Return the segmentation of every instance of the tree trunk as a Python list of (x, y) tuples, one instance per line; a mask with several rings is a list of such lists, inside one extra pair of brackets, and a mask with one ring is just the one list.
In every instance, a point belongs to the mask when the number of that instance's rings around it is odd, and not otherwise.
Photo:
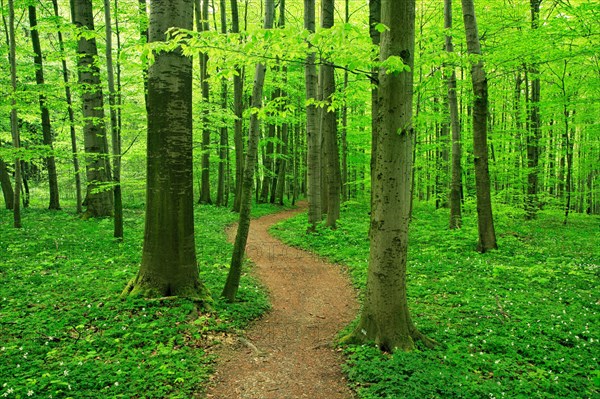
[[(140, 19), (140, 38), (143, 44), (147, 43), (149, 39), (148, 34), (148, 29), (147, 22), (148, 24), (147, 4), (146, 0), (138, 0), (139, 13)], [(142, 75), (144, 87), (144, 97), (146, 108), (147, 111), (148, 95), (148, 78), (147, 76), (148, 72), (147, 65), (143, 65), (142, 71)]]
[[(202, 121), (202, 141), (201, 148), (202, 152), (201, 159), (201, 182), (199, 204), (212, 204), (210, 189), (210, 154), (209, 150), (210, 144), (210, 132), (208, 116), (210, 111), (209, 110), (208, 54), (204, 53), (200, 53), (200, 72), (201, 90), (203, 102)], [(195, 0), (196, 22), (198, 31), (209, 31), (208, 0), (203, 0), (200, 7), (200, 0)]]
[[(449, 197), (450, 207), (450, 220), (449, 225), (450, 229), (457, 229), (462, 227), (461, 202), (462, 172), (461, 164), (462, 152), (460, 123), (456, 87), (457, 89), (455, 66), (450, 65), (451, 71), (446, 73), (447, 94), (450, 117), (450, 122), (452, 141), (451, 180)], [(444, 5), (444, 28), (448, 30), (452, 30), (452, 0), (445, 0)], [(453, 44), (451, 35), (446, 35), (445, 40), (446, 51), (450, 54), (453, 53)]]
[(382, 33), (380, 59), (384, 61), (389, 57), (399, 55), (410, 70), (397, 73), (389, 73), (382, 67), (379, 74), (379, 110), (377, 122), (377, 151), (372, 178), (372, 191), (370, 235), (370, 256), (364, 302), (358, 326), (344, 341), (348, 342), (364, 343), (372, 341), (383, 351), (414, 350), (416, 341), (422, 341), (428, 346), (433, 346), (433, 342), (418, 331), (412, 321), (408, 308), (406, 290), (406, 269), (410, 199), (412, 174), (412, 158), (414, 131), (412, 124), (412, 107), (415, 23), (415, 0), (381, 0), (381, 20), (390, 29)]
[[(42, 89), (45, 83), (44, 74), (42, 53), (37, 23), (36, 7), (31, 5), (28, 8), (29, 19), (31, 31), (31, 40), (34, 54), (35, 74), (36, 84)], [(54, 154), (44, 158), (48, 174), (49, 190), (49, 204), (48, 209), (55, 210), (60, 210), (60, 204), (56, 165)], [(53, 149), (53, 140), (50, 116), (46, 101), (46, 96), (41, 90), (38, 97), (41, 114), (41, 120), (43, 139), (43, 143), (52, 153)]]
[(107, 80), (108, 82), (111, 131), (112, 144), (113, 166), (112, 170), (114, 185), (113, 191), (114, 209), (114, 225), (113, 236), (119, 240), (123, 240), (123, 214), (121, 188), (120, 178), (121, 174), (121, 140), (116, 105), (117, 91), (115, 90), (113, 61), (112, 56), (112, 34), (111, 9), (110, 0), (104, 0), (106, 47)]
[[(307, 153), (308, 195), (308, 214), (309, 232), (314, 232), (322, 217), (321, 210), (321, 139), (317, 121), (317, 109), (314, 103), (317, 98), (317, 75), (315, 63), (316, 57), (314, 52), (309, 52), (306, 60), (305, 69), (306, 99), (307, 103), (306, 108)], [(304, 28), (310, 32), (315, 32), (315, 0), (304, 0)]]
[[(180, 49), (155, 54), (155, 62), (148, 68), (148, 113), (146, 208), (145, 231), (141, 265), (138, 274), (125, 289), (122, 295), (135, 295), (145, 297), (180, 296), (203, 300), (207, 295), (199, 278), (194, 233), (193, 200), (192, 125), (192, 60), (183, 55)], [(149, 40), (153, 42), (165, 41), (165, 31), (172, 26), (191, 30), (193, 18), (192, 0), (173, 0), (169, 2), (150, 0)]]
[[(257, 161), (260, 123), (257, 112), (253, 112), (251, 115), (247, 152), (244, 170), (244, 177), (242, 189), (242, 197), (239, 221), (229, 271), (225, 285), (221, 295), (229, 302), (234, 302), (239, 286), (243, 262), (250, 224), (250, 215), (252, 203), (252, 192), (254, 181), (254, 172)], [(252, 108), (258, 111), (262, 106), (262, 99), (266, 68), (262, 63), (258, 63), (256, 66), (252, 96)], [(273, 0), (265, 0), (265, 12), (264, 29), (271, 29), (273, 26), (273, 16), (274, 4)]]
[[(219, 132), (219, 149), (218, 153), (219, 157), (217, 195), (216, 204), (218, 206), (227, 206), (226, 196), (229, 185), (228, 162), (228, 129), (225, 120)], [(221, 107), (225, 113), (228, 106), (228, 87), (226, 78), (222, 78), (221, 83)], [(221, 32), (224, 36), (227, 33), (226, 2), (225, 0), (220, 0)]]
[[(473, 106), (473, 150), (475, 169), (479, 239), (477, 248), (479, 252), (483, 253), (497, 248), (491, 202), (487, 139), (488, 99), (488, 93), (487, 80), (482, 60), (480, 58), (472, 63), (471, 74), (473, 89), (475, 98)], [(462, 0), (462, 9), (467, 41), (468, 53), (481, 58), (481, 51), (473, 0)]]
[[(110, 164), (108, 158), (108, 144), (106, 130), (104, 122), (104, 111), (102, 89), (100, 83), (100, 72), (96, 60), (98, 56), (95, 38), (88, 38), (84, 35), (80, 35), (78, 41), (78, 56), (77, 60), (79, 83), (82, 88), (81, 98), (83, 107), (84, 127), (83, 131), (84, 135), (85, 152), (87, 156), (86, 163), (87, 189), (85, 203), (87, 207), (84, 217), (100, 217), (112, 215), (113, 209), (112, 190), (105, 187), (110, 181)], [(91, 32), (95, 30), (94, 25), (92, 4), (91, 0), (73, 0), (73, 22), (80, 29)]]
[[(341, 176), (337, 135), (337, 113), (335, 109), (332, 109), (332, 99), (335, 94), (335, 73), (333, 65), (327, 60), (323, 59), (320, 66), (319, 83), (322, 88), (322, 97), (324, 104), (322, 109), (321, 128), (321, 135), (323, 142), (323, 166), (322, 170), (325, 171), (323, 178), (324, 183), (327, 194), (327, 216), (326, 225), (332, 228), (336, 228), (336, 223), (339, 218), (340, 210), (340, 198)], [(334, 0), (323, 0), (321, 4), (322, 28), (329, 29), (333, 27), (334, 23)]]
[[(61, 58), (63, 81), (65, 85), (65, 97), (67, 104), (69, 123), (73, 165), (74, 169), (76, 194), (76, 212), (81, 215), (82, 211), (82, 204), (83, 200), (82, 195), (80, 170), (77, 146), (77, 140), (75, 126), (73, 106), (70, 86), (69, 83), (69, 74), (66, 61), (65, 54), (63, 37), (59, 27), (57, 27), (57, 33)], [(54, 10), (54, 14), (58, 21), (60, 17), (57, 0), (52, 0)]]
[[(538, 168), (540, 152), (541, 127), (540, 104), (540, 95), (541, 87), (539, 71), (536, 65), (529, 66), (529, 72), (532, 77), (531, 84), (530, 108), (528, 116), (529, 120), (529, 131), (527, 134), (527, 152), (528, 182), (526, 199), (525, 204), (525, 219), (531, 220), (536, 218), (539, 207), (538, 194), (539, 190), (538, 183), (538, 177), (539, 173)], [(541, 0), (530, 0), (531, 16), (531, 28), (535, 30), (539, 25), (539, 16)]]
[(14, 193), (10, 177), (8, 173), (7, 166), (5, 162), (0, 158), (0, 186), (2, 189), (5, 205), (6, 209), (12, 210), (14, 206)]
[[(12, 0), (8, 0), (9, 24), (9, 57), (12, 95), (11, 98), (11, 112), (10, 117), (12, 141), (14, 149), (18, 151), (20, 143), (16, 95), (17, 87), (16, 62), (15, 18), (14, 4)], [(20, 198), (21, 192), (21, 160), (17, 154), (15, 157), (15, 170), (14, 175), (15, 185), (13, 193), (13, 224), (15, 228), (22, 228)]]
[[(236, 212), (240, 212), (244, 162), (243, 124), (243, 78), (244, 70), (240, 67), (236, 67), (236, 73), (233, 78), (234, 106), (234, 113), (236, 117), (234, 124), (234, 141), (236, 164), (235, 195), (233, 209)], [(231, 0), (231, 11), (232, 33), (239, 33), (239, 17), (237, 0)]]
[(278, 171), (277, 184), (275, 192), (275, 202), (279, 205), (284, 205), (284, 192), (286, 184), (286, 173), (288, 154), (288, 124), (284, 123), (281, 128), (281, 141), (282, 139), (281, 149), (277, 163), (278, 163), (277, 170)]

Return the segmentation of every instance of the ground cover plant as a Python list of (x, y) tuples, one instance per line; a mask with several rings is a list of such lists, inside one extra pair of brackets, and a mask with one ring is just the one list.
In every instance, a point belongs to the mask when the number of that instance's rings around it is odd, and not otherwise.
[[(600, 277), (599, 218), (574, 214), (565, 227), (563, 217), (559, 210), (543, 210), (537, 220), (525, 222), (522, 210), (496, 204), (496, 223), (500, 250), (482, 254), (475, 252), (477, 232), (474, 203), (466, 203), (464, 229), (448, 231), (448, 210), (435, 210), (431, 204), (416, 203), (410, 230), (408, 281), (409, 304), (418, 329), (442, 344), (433, 350), (424, 349), (409, 353), (382, 354), (374, 345), (345, 347), (347, 358), (345, 369), (360, 398), (597, 398), (600, 394), (599, 295), (598, 282)], [(321, 228), (314, 234), (306, 235), (306, 215), (301, 215), (272, 227), (272, 233), (290, 244), (313, 251), (332, 261), (345, 265), (356, 288), (364, 288), (369, 253), (368, 230), (368, 206), (358, 203), (346, 203), (337, 231)]]
[[(46, 398), (190, 398), (200, 394), (211, 370), (213, 358), (209, 349), (215, 341), (226, 340), (231, 332), (244, 327), (248, 321), (260, 315), (269, 307), (266, 295), (255, 280), (244, 275), (239, 295), (240, 301), (234, 304), (225, 304), (218, 297), (227, 273), (231, 250), (224, 234), (225, 226), (237, 220), (237, 215), (226, 208), (203, 206), (196, 209), (196, 240), (201, 277), (214, 295), (214, 314), (195, 312), (194, 304), (183, 299), (159, 301), (119, 299), (119, 295), (126, 283), (138, 271), (143, 234), (143, 209), (127, 209), (125, 215), (126, 240), (117, 244), (112, 238), (112, 219), (81, 220), (76, 215), (30, 208), (25, 210), (26, 226), (22, 229), (12, 229), (10, 211), (0, 210), (0, 397), (15, 398), (35, 397)], [(255, 206), (255, 216), (281, 209), (271, 205)]]

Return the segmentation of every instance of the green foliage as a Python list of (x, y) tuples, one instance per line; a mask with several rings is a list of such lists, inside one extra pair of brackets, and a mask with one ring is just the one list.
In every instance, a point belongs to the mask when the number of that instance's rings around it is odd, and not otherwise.
[[(522, 210), (503, 206), (496, 208), (496, 224), (500, 250), (483, 255), (475, 252), (477, 234), (475, 205), (467, 202), (462, 230), (447, 231), (448, 210), (432, 210), (431, 205), (416, 203), (410, 234), (408, 276), (408, 296), (413, 317), (421, 331), (444, 345), (436, 349), (392, 354), (381, 353), (375, 346), (351, 346), (346, 348), (347, 361), (345, 369), (361, 398), (577, 398), (597, 397), (600, 393), (598, 381), (598, 307), (597, 282), (600, 275), (600, 260), (598, 220), (575, 214), (567, 227), (562, 224), (562, 215), (556, 211), (542, 211), (535, 222), (523, 223)], [(305, 216), (301, 215), (278, 225), (271, 231), (287, 242), (310, 250), (347, 266), (353, 282), (359, 288), (364, 287), (368, 262), (368, 207), (353, 202), (345, 206), (338, 230), (319, 229), (316, 234), (306, 235)]]
[[(265, 293), (254, 279), (244, 273), (239, 294), (241, 301), (230, 306), (216, 297), (214, 303), (215, 313), (198, 315), (193, 303), (185, 300), (164, 301), (118, 300), (119, 293), (138, 270), (143, 236), (143, 210), (129, 210), (125, 212), (126, 241), (118, 244), (112, 240), (112, 221), (108, 219), (82, 221), (78, 217), (64, 213), (26, 209), (24, 217), (28, 221), (21, 230), (11, 228), (11, 212), (0, 210), (0, 370), (0, 395), (10, 398), (39, 397), (68, 398), (117, 397), (162, 398), (188, 398), (202, 390), (212, 368), (211, 346), (217, 341), (227, 340), (232, 331), (241, 328), (269, 308)], [(224, 227), (236, 220), (237, 215), (224, 208), (206, 206), (196, 208), (198, 259), (202, 278), (215, 296), (221, 291), (227, 273), (231, 249), (225, 238)], [(255, 216), (275, 211), (277, 207), (258, 205)]]

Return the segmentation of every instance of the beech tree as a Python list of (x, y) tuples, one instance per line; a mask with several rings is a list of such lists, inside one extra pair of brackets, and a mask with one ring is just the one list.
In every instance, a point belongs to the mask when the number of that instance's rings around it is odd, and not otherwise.
[(486, 75), (481, 57), (481, 49), (473, 0), (462, 0), (462, 7), (466, 36), (468, 52), (476, 57), (471, 66), (471, 77), (474, 95), (473, 112), (473, 155), (475, 166), (478, 224), (478, 241), (477, 250), (483, 253), (489, 250), (497, 248), (491, 201), (491, 188), (488, 163), (487, 125), (488, 121), (488, 87)]
[[(31, 40), (34, 54), (35, 74), (35, 79), (38, 86), (42, 90), (45, 83), (43, 62), (43, 58), (40, 41), (37, 23), (37, 13), (35, 5), (28, 5), (28, 11), (31, 33)], [(49, 202), (48, 209), (56, 210), (60, 210), (60, 205), (56, 163), (54, 155), (51, 154), (45, 157), (45, 165), (48, 173), (49, 193)], [(41, 116), (41, 122), (43, 142), (51, 152), (53, 149), (53, 136), (49, 110), (47, 104), (47, 98), (43, 91), (40, 91), (38, 97)]]
[[(179, 296), (203, 300), (207, 295), (199, 278), (194, 232), (193, 202), (192, 129), (192, 60), (183, 55), (181, 48), (170, 51), (161, 51), (155, 54), (155, 60), (148, 70), (148, 105), (146, 207), (145, 230), (141, 266), (137, 275), (127, 286), (121, 295), (136, 295), (146, 297)], [(169, 2), (150, 0), (149, 39), (150, 43), (162, 42), (166, 40), (165, 32), (170, 28), (176, 27), (191, 30), (193, 21), (193, 0), (173, 0)]]
[(104, 121), (105, 114), (102, 88), (100, 82), (100, 71), (97, 62), (98, 53), (96, 39), (89, 34), (95, 31), (93, 9), (91, 0), (72, 0), (73, 22), (81, 31), (78, 37), (77, 57), (78, 79), (81, 91), (82, 110), (85, 124), (83, 128), (86, 159), (87, 188), (85, 202), (87, 208), (84, 217), (100, 217), (113, 215), (113, 205), (112, 190), (106, 186), (111, 184), (110, 173), (110, 163), (108, 157), (108, 142), (106, 128)]
[[(15, 30), (15, 12), (13, 0), (8, 0), (8, 6), (9, 20), (8, 24), (9, 50), (9, 56), (11, 83), (11, 105), (10, 122), (13, 147), (18, 150), (20, 146), (19, 125), (18, 120), (17, 101), (16, 97), (17, 93), (16, 49)], [(13, 195), (13, 224), (15, 228), (22, 228), (21, 213), (21, 207), (20, 203), (21, 197), (21, 160), (18, 154), (15, 158), (15, 166), (14, 179), (15, 181)]]
[(381, 67), (379, 71), (378, 109), (376, 129), (377, 151), (371, 180), (372, 188), (370, 233), (370, 253), (364, 301), (359, 323), (352, 333), (343, 340), (346, 342), (362, 343), (374, 341), (381, 350), (391, 352), (398, 350), (410, 351), (415, 348), (415, 341), (421, 341), (429, 347), (435, 343), (418, 331), (411, 318), (407, 303), (406, 282), (406, 269), (412, 173), (414, 131), (412, 118), (413, 78), (415, 31), (415, 0), (381, 0), (381, 22), (388, 28), (381, 34), (380, 60), (391, 65), (400, 61), (403, 65), (398, 69)]
[[(234, 301), (238, 291), (245, 251), (250, 225), (250, 215), (252, 204), (252, 196), (254, 181), (254, 173), (258, 156), (258, 150), (260, 123), (258, 112), (262, 106), (263, 91), (266, 71), (266, 67), (262, 62), (258, 62), (255, 69), (251, 108), (253, 108), (250, 121), (250, 128), (244, 169), (239, 219), (230, 266), (226, 282), (221, 295), (230, 302)], [(265, 0), (264, 29), (272, 29), (274, 20), (274, 0)]]

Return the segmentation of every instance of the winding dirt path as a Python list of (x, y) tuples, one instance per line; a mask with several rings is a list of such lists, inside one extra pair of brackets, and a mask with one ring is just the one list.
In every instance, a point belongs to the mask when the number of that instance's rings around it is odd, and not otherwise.
[[(306, 205), (301, 203), (300, 208), (262, 217), (252, 221), (246, 253), (255, 264), (253, 271), (269, 291), (273, 309), (248, 329), (245, 338), (241, 338), (235, 347), (224, 345), (218, 351), (219, 358), (216, 375), (207, 393), (208, 399), (349, 399), (355, 397), (347, 385), (340, 366), (342, 362), (341, 354), (334, 349), (332, 344), (337, 332), (354, 317), (358, 309), (354, 290), (338, 266), (330, 264), (308, 253), (285, 245), (268, 233), (268, 228), (273, 224), (303, 211)], [(228, 234), (231, 241), (235, 235), (235, 229), (229, 229)]]

